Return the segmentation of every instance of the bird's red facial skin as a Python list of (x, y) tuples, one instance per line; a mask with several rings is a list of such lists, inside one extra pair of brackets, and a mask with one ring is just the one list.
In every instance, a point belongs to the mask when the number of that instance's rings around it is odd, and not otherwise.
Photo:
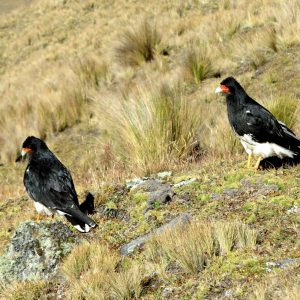
[(29, 153), (33, 151), (31, 148), (22, 148), (22, 152)]
[(222, 92), (228, 94), (226, 93), (230, 93), (230, 89), (225, 85), (222, 85), (221, 83), (220, 87), (222, 91)]

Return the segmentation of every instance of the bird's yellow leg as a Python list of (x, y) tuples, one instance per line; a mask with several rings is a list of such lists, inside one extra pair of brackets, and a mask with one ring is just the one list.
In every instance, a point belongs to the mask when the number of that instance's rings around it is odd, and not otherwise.
[(42, 214), (38, 213), (36, 219), (37, 222), (42, 220), (43, 219)]
[(251, 164), (252, 156), (251, 152), (249, 155), (248, 153), (247, 167), (250, 168)]
[(258, 170), (260, 163), (262, 159), (262, 158), (263, 157), (259, 156), (254, 168), (256, 169), (254, 170)]

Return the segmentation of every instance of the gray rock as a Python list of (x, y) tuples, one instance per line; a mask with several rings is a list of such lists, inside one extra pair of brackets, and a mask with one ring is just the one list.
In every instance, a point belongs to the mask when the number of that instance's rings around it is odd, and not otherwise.
[(164, 184), (161, 180), (155, 179), (148, 179), (150, 180), (146, 180), (137, 185), (133, 188), (134, 192), (142, 191), (145, 192), (154, 192), (161, 188)]
[(45, 279), (49, 279), (57, 273), (59, 263), (62, 257), (69, 253), (76, 241), (75, 235), (72, 232), (63, 222), (41, 222), (37, 223), (32, 221), (27, 221), (20, 224), (13, 236), (10, 243), (7, 248), (5, 253), (0, 258), (0, 282), (8, 282), (14, 280), (24, 280)]
[(143, 246), (145, 242), (149, 240), (153, 234), (159, 234), (166, 230), (167, 230), (178, 225), (182, 225), (186, 224), (190, 221), (191, 217), (189, 213), (184, 213), (175, 218), (168, 223), (156, 229), (153, 233), (141, 236), (122, 246), (121, 245), (120, 251), (121, 255), (125, 255), (124, 256), (128, 255), (132, 253), (137, 249), (142, 247)]
[(198, 178), (190, 178), (192, 179), (185, 180), (178, 183), (174, 184), (174, 187), (179, 187), (183, 186), (188, 185), (198, 180), (196, 179)]
[(288, 212), (286, 213), (291, 214), (295, 214), (300, 213), (300, 206), (296, 205), (295, 205), (286, 211)]
[(265, 196), (276, 193), (279, 191), (279, 187), (277, 185), (273, 184), (269, 185), (270, 184), (265, 184), (261, 181), (254, 182), (254, 183), (246, 179), (242, 179), (241, 182), (242, 187), (241, 188), (231, 189), (226, 189), (221, 193), (219, 194), (215, 193), (211, 194), (211, 199), (214, 200), (228, 200), (234, 198), (252, 197), (253, 198)]
[(265, 268), (267, 272), (269, 272), (273, 271), (274, 268), (286, 269), (291, 265), (298, 263), (299, 263), (300, 259), (298, 258), (288, 258), (278, 261), (274, 261), (266, 262), (266, 268)]
[(151, 178), (147, 177), (144, 177), (142, 178), (135, 178), (130, 180), (126, 180), (126, 183), (125, 184), (128, 189), (132, 189), (138, 186)]
[(169, 183), (164, 183), (160, 180), (156, 179), (150, 179), (140, 184), (134, 188), (133, 189), (134, 192), (145, 192), (149, 193), (149, 195), (147, 201), (147, 205), (144, 211), (145, 212), (154, 208), (156, 204), (161, 205), (165, 204), (171, 201), (175, 193)]
[(156, 191), (152, 192), (150, 192), (149, 197), (147, 201), (147, 206), (145, 211), (147, 211), (154, 208), (156, 204), (161, 205), (163, 205), (170, 202), (175, 194), (175, 192), (174, 192), (169, 184), (165, 184), (158, 187), (158, 189)]
[(157, 178), (164, 179), (168, 177), (172, 176), (172, 172), (170, 171), (163, 171), (165, 172), (160, 172), (156, 174)]

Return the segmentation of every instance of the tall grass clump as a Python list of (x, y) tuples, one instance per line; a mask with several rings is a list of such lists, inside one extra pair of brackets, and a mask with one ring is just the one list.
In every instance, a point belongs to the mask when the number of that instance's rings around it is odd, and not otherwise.
[(42, 281), (22, 281), (24, 282), (16, 281), (9, 284), (10, 285), (1, 286), (0, 297), (0, 299), (13, 300), (34, 300), (43, 299), (43, 297), (51, 285), (51, 283), (46, 281), (40, 280)]
[(89, 299), (93, 300), (104, 299), (138, 299), (142, 291), (142, 281), (143, 269), (138, 263), (132, 262), (128, 262), (123, 266), (121, 258), (116, 252), (111, 250), (106, 246), (96, 242), (91, 243), (85, 242), (80, 245), (67, 257), (62, 266), (62, 273), (65, 275), (70, 288), (67, 293), (67, 299)]
[(184, 69), (187, 77), (191, 79), (196, 84), (207, 78), (211, 77), (214, 73), (212, 61), (206, 46), (200, 42), (199, 44), (191, 46), (187, 50), (184, 61)]
[(120, 36), (119, 43), (115, 50), (116, 56), (120, 63), (127, 65), (133, 65), (131, 66), (139, 65), (144, 62), (148, 62), (154, 59), (155, 56), (162, 39), (160, 34), (157, 30), (155, 26), (151, 25), (146, 19), (136, 28), (131, 28), (124, 32)]
[(92, 87), (98, 87), (105, 81), (109, 80), (109, 71), (108, 64), (104, 61), (98, 58), (96, 55), (91, 54), (76, 58), (71, 65), (71, 67), (74, 72), (78, 77), (79, 80), (83, 86)]
[(101, 106), (101, 112), (103, 124), (107, 129), (109, 139), (111, 140), (117, 156), (122, 158), (125, 164), (137, 171), (145, 173), (154, 172), (169, 167), (174, 163), (179, 164), (184, 161), (193, 157), (199, 152), (199, 145), (198, 130), (201, 124), (201, 109), (191, 100), (189, 100), (185, 97), (183, 88), (179, 85), (162, 84), (158, 87), (151, 86), (147, 89), (140, 87), (133, 93), (126, 96), (122, 96)]
[(244, 224), (239, 222), (196, 222), (183, 227), (181, 226), (158, 235), (153, 236), (151, 241), (146, 246), (146, 255), (154, 264), (163, 261), (173, 261), (180, 265), (183, 270), (187, 273), (197, 274), (207, 266), (212, 261), (213, 257), (220, 255), (225, 255), (229, 252), (239, 248), (254, 248), (256, 244), (257, 233)]
[(296, 97), (295, 96), (287, 95), (283, 95), (279, 96), (273, 97), (268, 101), (264, 101), (266, 105), (268, 108), (277, 119), (286, 124), (286, 126), (292, 129), (296, 124), (298, 112), (298, 101)]

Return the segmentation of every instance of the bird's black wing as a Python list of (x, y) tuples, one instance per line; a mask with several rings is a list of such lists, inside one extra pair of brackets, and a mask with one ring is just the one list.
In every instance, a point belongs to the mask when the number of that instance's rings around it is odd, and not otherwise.
[(267, 142), (274, 143), (288, 149), (292, 149), (300, 147), (300, 141), (288, 127), (281, 122), (281, 123), (267, 110), (263, 107), (259, 105), (247, 105), (242, 111), (243, 116), (241, 117), (242, 122), (241, 122), (238, 134), (241, 135), (247, 134), (251, 134), (252, 137), (256, 142), (263, 143)]
[(33, 200), (41, 203), (48, 208), (59, 211), (65, 214), (66, 218), (74, 225), (80, 225), (83, 229), (85, 223), (91, 227), (95, 227), (96, 223), (80, 210), (77, 196), (72, 178), (69, 172), (51, 152), (46, 159), (36, 161), (31, 161), (26, 170), (24, 176), (24, 184), (28, 193)]
[(72, 178), (69, 172), (56, 158), (52, 157), (52, 159), (42, 160), (37, 163), (33, 161), (28, 165), (24, 175), (24, 184), (27, 191), (32, 199), (43, 204), (44, 205), (49, 208), (63, 210), (74, 205), (79, 206), (77, 197)]

